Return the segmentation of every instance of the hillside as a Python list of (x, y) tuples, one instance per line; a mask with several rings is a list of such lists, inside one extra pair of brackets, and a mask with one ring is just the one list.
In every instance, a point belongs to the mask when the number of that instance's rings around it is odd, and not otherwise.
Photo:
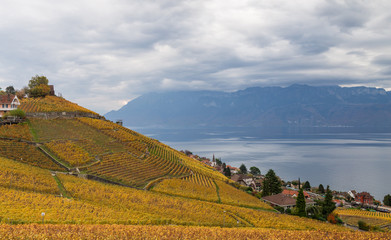
[(134, 99), (117, 111), (111, 111), (104, 116), (112, 120), (123, 119), (125, 126), (150, 127), (162, 127), (173, 128), (184, 127), (188, 128), (209, 127), (325, 127), (339, 126), (360, 127), (388, 127), (391, 119), (391, 93), (381, 89), (362, 87), (345, 88), (334, 86), (315, 87), (304, 85), (294, 85), (285, 88), (279, 87), (255, 87), (235, 92), (199, 91), (187, 91), (147, 94)]
[[(122, 239), (126, 236), (141, 238), (210, 238), (209, 231), (221, 232), (214, 237), (243, 234), (250, 239), (258, 239), (262, 236), (300, 237), (331, 236), (338, 238), (354, 237), (364, 239), (371, 237), (384, 238), (383, 234), (352, 233), (347, 228), (305, 218), (279, 214), (268, 205), (254, 197), (230, 185), (230, 180), (218, 172), (154, 139), (149, 138), (131, 130), (106, 120), (95, 114), (91, 117), (77, 116), (71, 117), (68, 112), (60, 117), (51, 112), (63, 112), (67, 108), (60, 105), (51, 109), (44, 107), (47, 100), (59, 102), (65, 99), (40, 99), (22, 102), (32, 104), (32, 109), (47, 109), (43, 119), (40, 114), (29, 116), (24, 123), (0, 126), (0, 238), (43, 239), (62, 238), (71, 239), (78, 235), (83, 239), (105, 239), (104, 232), (111, 234), (112, 239)], [(142, 235), (135, 236), (134, 229), (140, 229)], [(177, 225), (175, 226), (148, 226), (150, 225)], [(76, 110), (72, 107), (72, 113), (84, 110)], [(59, 226), (67, 231), (58, 230)]]

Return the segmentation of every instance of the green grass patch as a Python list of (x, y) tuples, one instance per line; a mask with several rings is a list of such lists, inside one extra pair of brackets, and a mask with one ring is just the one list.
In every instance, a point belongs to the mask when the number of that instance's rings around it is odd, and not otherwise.
[(55, 180), (57, 184), (61, 194), (62, 194), (62, 196), (70, 199), (71, 198), (69, 194), (67, 192), (64, 186), (61, 181), (57, 176), (58, 175), (54, 175), (53, 177)]

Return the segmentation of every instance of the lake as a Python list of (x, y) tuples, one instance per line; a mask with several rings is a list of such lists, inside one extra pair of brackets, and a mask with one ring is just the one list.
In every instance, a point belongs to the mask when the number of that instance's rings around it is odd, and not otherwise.
[(158, 140), (178, 150), (189, 150), (198, 155), (212, 158), (213, 154), (227, 164), (237, 167), (244, 163), (248, 169), (252, 166), (258, 167), (264, 175), (271, 168), (283, 179), (287, 181), (300, 178), (302, 182), (308, 180), (312, 186), (318, 186), (321, 182), (325, 187), (329, 184), (332, 190), (348, 191), (352, 190), (369, 192), (378, 200), (382, 201), (384, 196), (391, 193), (389, 182), (391, 171), (391, 133), (378, 132), (367, 132), (356, 133), (354, 129), (314, 129), (308, 130), (287, 129), (279, 131), (270, 131), (263, 129), (196, 129), (192, 130), (186, 129), (179, 130), (149, 129), (133, 129)]

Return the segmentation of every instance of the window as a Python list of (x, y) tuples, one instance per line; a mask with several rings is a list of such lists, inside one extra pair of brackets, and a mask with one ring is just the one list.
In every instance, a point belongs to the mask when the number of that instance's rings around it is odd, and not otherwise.
[(6, 108), (8, 108), (8, 104), (6, 104)]

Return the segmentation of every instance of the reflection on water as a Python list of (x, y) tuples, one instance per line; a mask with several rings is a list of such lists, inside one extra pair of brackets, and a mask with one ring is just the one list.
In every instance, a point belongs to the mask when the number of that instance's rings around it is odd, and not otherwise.
[(246, 131), (242, 129), (238, 131), (231, 130), (227, 131), (215, 130), (211, 131), (205, 130), (170, 130), (134, 129), (159, 140), (178, 150), (187, 149), (198, 155), (211, 158), (213, 154), (228, 164), (238, 167), (244, 162), (247, 167), (256, 166), (264, 173), (269, 169), (273, 169), (285, 180), (292, 180), (300, 177), (302, 181), (309, 180), (312, 186), (318, 186), (321, 182), (324, 186), (329, 185), (332, 189), (346, 191), (354, 189), (358, 191), (368, 191), (378, 199), (383, 200), (384, 195), (391, 194), (391, 189), (388, 184), (389, 176), (391, 169), (391, 133), (357, 133), (347, 132), (343, 133), (329, 132), (323, 132), (292, 134), (263, 134), (256, 130)]

